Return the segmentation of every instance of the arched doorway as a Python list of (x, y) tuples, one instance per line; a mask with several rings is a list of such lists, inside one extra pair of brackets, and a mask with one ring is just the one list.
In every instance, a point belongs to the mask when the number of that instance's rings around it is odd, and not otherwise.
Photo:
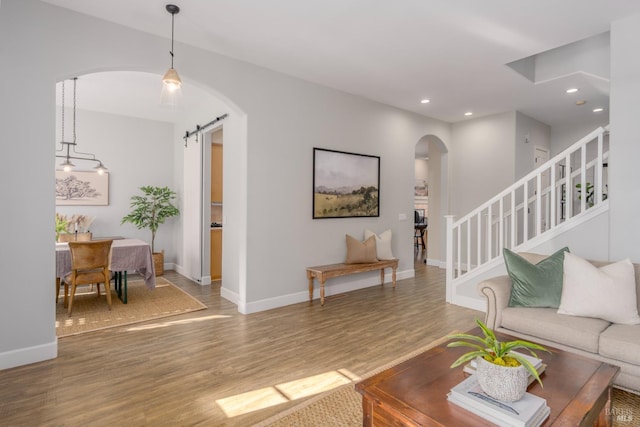
[[(149, 241), (148, 230), (138, 230), (129, 225), (121, 225), (120, 220), (128, 212), (130, 198), (141, 185), (168, 186), (177, 192), (181, 215), (163, 225), (156, 238), (156, 247), (165, 250), (165, 266), (203, 284), (207, 284), (210, 237), (210, 213), (204, 193), (203, 178), (209, 172), (202, 153), (206, 135), (204, 130), (198, 139), (192, 136), (187, 144), (183, 138), (185, 131), (209, 122), (213, 118), (229, 113), (232, 118), (224, 123), (227, 128), (225, 142), (234, 148), (230, 150), (232, 158), (243, 151), (246, 117), (237, 107), (209, 88), (184, 80), (182, 102), (179, 109), (160, 107), (160, 83), (162, 76), (154, 73), (134, 71), (107, 71), (78, 75), (77, 112), (78, 150), (95, 153), (109, 169), (109, 203), (104, 206), (79, 206), (59, 208), (67, 215), (79, 214), (95, 217), (93, 228), (98, 236), (127, 236)], [(237, 279), (241, 265), (232, 262), (227, 269), (234, 294), (243, 295), (245, 291)], [(230, 242), (238, 241), (243, 229), (243, 224), (235, 224), (227, 230)], [(56, 144), (60, 139), (62, 108), (58, 99), (56, 111)], [(68, 83), (65, 118), (67, 137), (70, 136), (71, 122)], [(229, 203), (227, 213), (235, 218), (244, 216), (233, 213), (240, 207)], [(242, 250), (233, 243), (229, 251)], [(227, 181), (238, 181), (236, 176)], [(239, 258), (230, 254), (230, 260)]]
[[(414, 167), (416, 178), (414, 186), (414, 204), (417, 209), (424, 209), (428, 223), (428, 232), (426, 242), (427, 247), (425, 259), (427, 264), (445, 268), (445, 226), (444, 215), (448, 213), (449, 200), (448, 189), (448, 165), (447, 148), (443, 141), (437, 136), (429, 134), (422, 137), (415, 145)], [(421, 188), (424, 180), (424, 190)]]

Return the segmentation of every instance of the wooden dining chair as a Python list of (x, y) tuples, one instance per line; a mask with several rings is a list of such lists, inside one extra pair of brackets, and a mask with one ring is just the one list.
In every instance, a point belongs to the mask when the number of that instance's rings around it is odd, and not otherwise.
[[(100, 283), (104, 283), (106, 297), (109, 310), (111, 310), (110, 273), (109, 269), (112, 240), (97, 240), (99, 241), (75, 242), (69, 242), (69, 247), (71, 255), (71, 272), (64, 277), (65, 299), (65, 303), (68, 299), (68, 315), (71, 316), (76, 289), (78, 285), (83, 285), (96, 284), (97, 290), (97, 296), (100, 297)], [(69, 299), (68, 296), (68, 289), (70, 284), (71, 286), (71, 293)]]

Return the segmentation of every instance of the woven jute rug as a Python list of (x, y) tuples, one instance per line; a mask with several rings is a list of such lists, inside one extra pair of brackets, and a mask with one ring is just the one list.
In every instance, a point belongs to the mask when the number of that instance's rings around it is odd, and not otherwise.
[(156, 277), (156, 289), (149, 290), (142, 280), (129, 280), (128, 285), (128, 303), (124, 304), (117, 297), (112, 283), (112, 310), (108, 309), (103, 285), (101, 285), (101, 295), (98, 299), (95, 289), (91, 290), (87, 287), (78, 288), (74, 300), (72, 316), (68, 316), (67, 309), (63, 307), (63, 299), (61, 295), (56, 305), (56, 333), (59, 338), (74, 335), (161, 318), (177, 315), (194, 311), (206, 309), (205, 305), (163, 277)]
[[(314, 397), (266, 420), (254, 426), (255, 427), (362, 427), (362, 396), (353, 388), (358, 380), (352, 383), (344, 385)], [(614, 388), (612, 403), (613, 427), (635, 427), (640, 426), (640, 396), (629, 392)], [(447, 341), (445, 336), (422, 348), (400, 358), (363, 376), (362, 379), (367, 378), (398, 364)]]
[(447, 336), (444, 336), (383, 366), (365, 374), (352, 382), (313, 397), (293, 407), (255, 425), (254, 427), (304, 427), (362, 427), (362, 396), (355, 389), (355, 383), (374, 375), (422, 353), (447, 341)]

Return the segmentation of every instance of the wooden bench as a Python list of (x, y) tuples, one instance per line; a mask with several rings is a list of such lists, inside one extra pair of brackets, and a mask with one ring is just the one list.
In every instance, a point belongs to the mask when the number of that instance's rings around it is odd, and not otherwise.
[(381, 285), (384, 285), (384, 272), (385, 268), (392, 268), (392, 282), (394, 289), (396, 284), (396, 273), (398, 265), (398, 259), (392, 260), (382, 260), (374, 263), (354, 264), (344, 264), (344, 263), (325, 265), (313, 267), (307, 267), (306, 270), (308, 281), (310, 301), (314, 300), (313, 299), (314, 279), (317, 278), (320, 283), (320, 293), (321, 305), (324, 305), (324, 300), (325, 292), (324, 288), (326, 280), (331, 278), (375, 270), (380, 270)]

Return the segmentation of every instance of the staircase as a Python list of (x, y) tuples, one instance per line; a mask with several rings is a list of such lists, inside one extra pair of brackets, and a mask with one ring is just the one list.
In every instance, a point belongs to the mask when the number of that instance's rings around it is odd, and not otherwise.
[(518, 252), (527, 251), (590, 219), (608, 209), (607, 167), (609, 154), (608, 143), (609, 126), (595, 130), (471, 212), (456, 220), (451, 216), (446, 216), (446, 302), (483, 310), (484, 300), (465, 297), (460, 290), (463, 285), (478, 281), (483, 274), (503, 264), (503, 247)]

